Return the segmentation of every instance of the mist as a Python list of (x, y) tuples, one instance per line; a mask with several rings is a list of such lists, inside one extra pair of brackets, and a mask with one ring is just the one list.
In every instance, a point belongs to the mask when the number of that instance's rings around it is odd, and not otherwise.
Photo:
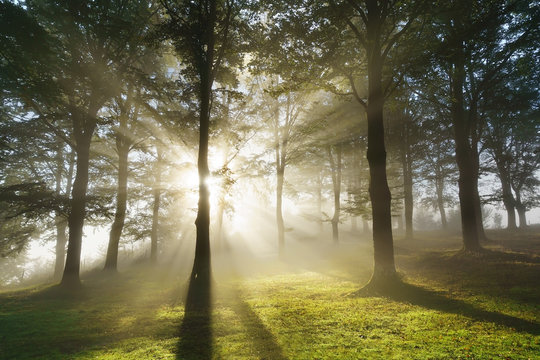
[(240, 359), (534, 358), (539, 349), (540, 201), (540, 63), (539, 4), (523, 1), (426, 3), (421, 1), (154, 1), (5, 1), (0, 2), (0, 297), (7, 358), (117, 358)]

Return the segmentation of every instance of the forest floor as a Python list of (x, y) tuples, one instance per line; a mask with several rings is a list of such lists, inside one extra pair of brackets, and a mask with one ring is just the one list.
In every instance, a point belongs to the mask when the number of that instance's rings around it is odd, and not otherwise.
[[(83, 290), (76, 294), (62, 292), (58, 287), (47, 285), (0, 293), (0, 359), (7, 359), (301, 359), (540, 359), (540, 229), (513, 234), (501, 231), (487, 233), (492, 241), (484, 246), (489, 250), (476, 257), (459, 252), (459, 237), (420, 233), (414, 241), (396, 240), (396, 262), (404, 283), (399, 290), (383, 296), (357, 296), (356, 291), (369, 280), (371, 265), (371, 242), (345, 233), (339, 246), (320, 247), (310, 252), (309, 240), (303, 240), (302, 255), (297, 254), (276, 265), (267, 260), (256, 260), (260, 266), (249, 276), (239, 275), (231, 264), (215, 256), (211, 310), (185, 316), (186, 274), (180, 275), (140, 264), (111, 277), (95, 272), (85, 277)], [(235, 262), (239, 267), (244, 259), (236, 258)]]

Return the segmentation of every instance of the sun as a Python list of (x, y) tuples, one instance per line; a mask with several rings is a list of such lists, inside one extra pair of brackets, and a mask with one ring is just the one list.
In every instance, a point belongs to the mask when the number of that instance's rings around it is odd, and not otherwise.
[[(223, 187), (224, 182), (222, 177), (218, 175), (211, 175), (217, 173), (217, 171), (227, 165), (226, 162), (226, 154), (222, 149), (212, 148), (209, 152), (208, 162), (209, 164), (210, 175), (204, 180), (210, 194), (210, 202), (211, 212), (218, 208), (221, 197), (225, 196), (224, 192), (226, 191)], [(197, 166), (193, 161), (185, 161), (179, 166), (177, 171), (174, 173), (172, 182), (178, 187), (186, 191), (186, 200), (194, 205), (198, 203), (199, 183), (200, 181)]]

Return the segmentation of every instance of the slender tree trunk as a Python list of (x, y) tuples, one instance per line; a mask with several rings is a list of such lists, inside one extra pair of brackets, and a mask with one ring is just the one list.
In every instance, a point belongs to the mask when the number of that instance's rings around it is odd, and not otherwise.
[(498, 171), (498, 175), (501, 183), (502, 193), (502, 197), (503, 203), (507, 212), (507, 230), (515, 230), (517, 227), (515, 209), (515, 200), (512, 191), (511, 183), (509, 174), (502, 159), (503, 158), (502, 151), (500, 152), (496, 152), (494, 157)]
[(89, 175), (89, 163), (91, 139), (96, 127), (96, 120), (97, 108), (95, 111), (91, 111), (86, 115), (79, 115), (75, 114), (72, 116), (78, 116), (85, 117), (84, 126), (82, 117), (73, 119), (77, 154), (76, 163), (76, 175), (73, 185), (70, 212), (68, 220), (69, 233), (65, 267), (61, 283), (63, 287), (74, 288), (80, 286), (80, 262), (82, 243), (83, 229), (86, 211), (86, 197)]
[(465, 117), (464, 108), (463, 90), (465, 75), (463, 55), (457, 54), (454, 60), (454, 67), (451, 80), (452, 96), (451, 111), (454, 130), (454, 135), (456, 150), (456, 160), (459, 171), (459, 182), (458, 180), (464, 250), (468, 251), (477, 252), (481, 250), (478, 234), (478, 220), (475, 206), (477, 188), (475, 191), (476, 182), (475, 177), (474, 164), (471, 147), (469, 140), (470, 132), (470, 125)]
[(210, 118), (211, 96), (213, 81), (213, 69), (215, 37), (214, 33), (216, 18), (216, 1), (209, 1), (208, 18), (205, 31), (208, 41), (206, 45), (206, 52), (200, 70), (200, 86), (199, 101), (200, 105), (199, 128), (199, 142), (198, 163), (199, 185), (199, 197), (197, 217), (195, 222), (196, 226), (196, 243), (194, 263), (191, 275), (191, 284), (196, 283), (202, 287), (209, 289), (211, 277), (210, 226), (210, 213), (209, 190), (207, 185), (207, 181), (210, 175), (208, 163), (209, 132)]
[[(405, 238), (411, 240), (413, 239), (413, 187), (412, 170), (410, 162), (410, 158), (408, 146), (408, 138), (402, 139), (403, 144), (401, 157), (402, 157), (403, 184), (404, 196), (405, 229)], [(406, 138), (409, 135), (405, 135)], [(405, 132), (407, 131), (405, 128)]]
[(339, 242), (339, 230), (340, 208), (341, 181), (342, 177), (342, 147), (339, 143), (336, 147), (336, 158), (334, 161), (334, 155), (332, 154), (332, 150), (331, 146), (328, 146), (327, 149), (331, 167), (332, 178), (334, 197), (334, 213), (331, 221), (332, 225), (332, 236), (334, 244)]
[(441, 221), (441, 225), (443, 230), (447, 230), (448, 226), (445, 209), (444, 204), (444, 179), (441, 174), (437, 173), (436, 175), (435, 184), (437, 199), (437, 205), (439, 210)]
[[(285, 231), (282, 208), (283, 189), (286, 161), (287, 139), (288, 130), (286, 126), (280, 129), (280, 120), (279, 103), (277, 103), (275, 110), (274, 118), (275, 124), (274, 128), (275, 150), (276, 178), (277, 176), (276, 189), (276, 219), (278, 234), (278, 256), (282, 259), (284, 255), (285, 239)], [(287, 107), (286, 121), (286, 125), (288, 124), (289, 109)]]
[(158, 248), (159, 222), (159, 212), (161, 200), (161, 187), (162, 155), (161, 150), (157, 147), (157, 155), (155, 171), (155, 178), (153, 190), (153, 209), (152, 216), (151, 239), (151, 245), (150, 258), (152, 263), (157, 263)]
[(129, 147), (129, 143), (122, 131), (125, 127), (122, 128), (117, 136), (117, 147), (119, 159), (118, 178), (118, 184), (116, 200), (116, 208), (115, 217), (110, 232), (109, 240), (104, 269), (110, 271), (117, 271), (119, 244), (122, 231), (124, 226), (127, 204), (128, 163)]
[(380, 30), (381, 22), (378, 2), (374, 0), (368, 0), (367, 5), (368, 15), (367, 32), (368, 52), (368, 101), (367, 106), (368, 140), (367, 158), (369, 163), (370, 177), (369, 191), (372, 205), (374, 256), (374, 273), (369, 283), (376, 286), (383, 285), (389, 280), (393, 280), (396, 276), (391, 217), (391, 195), (388, 185), (386, 170), (386, 161), (385, 138), (383, 116), (383, 110), (384, 98), (382, 84), (382, 65), (383, 61), (380, 51), (381, 47), (380, 40)]

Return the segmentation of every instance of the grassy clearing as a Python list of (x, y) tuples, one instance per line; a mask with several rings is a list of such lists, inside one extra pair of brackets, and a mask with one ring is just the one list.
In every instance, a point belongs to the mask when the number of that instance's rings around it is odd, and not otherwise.
[[(353, 295), (368, 278), (370, 265), (358, 266), (357, 255), (366, 250), (362, 244), (344, 244), (316, 262), (280, 271), (256, 276), (218, 279), (212, 288), (213, 306), (210, 315), (196, 312), (185, 314), (183, 301), (186, 292), (179, 279), (166, 278), (162, 272), (141, 266), (113, 278), (90, 277), (85, 282), (85, 290), (76, 296), (61, 292), (56, 287), (42, 287), (0, 294), (0, 359), (273, 359), (540, 359), (540, 259), (536, 256), (492, 250), (479, 257), (468, 257), (456, 250), (418, 252), (407, 250), (405, 244), (398, 242), (398, 265), (404, 275), (405, 285), (385, 296), (358, 297)], [(420, 238), (415, 245), (427, 248)], [(500, 243), (493, 243), (492, 249), (500, 249)]]

